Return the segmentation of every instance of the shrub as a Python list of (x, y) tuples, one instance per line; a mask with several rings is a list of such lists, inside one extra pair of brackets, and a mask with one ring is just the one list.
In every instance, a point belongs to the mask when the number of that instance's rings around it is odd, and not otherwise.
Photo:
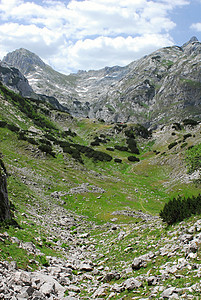
[(58, 141), (58, 143), (62, 148), (64, 147), (68, 147), (72, 144), (66, 141)]
[(47, 153), (45, 154), (49, 154), (54, 157), (55, 157), (55, 153), (51, 150), (53, 150), (51, 145), (46, 144), (42, 144), (38, 146), (38, 147), (41, 151)]
[(129, 156), (128, 159), (129, 161), (134, 162), (139, 162), (140, 160), (140, 159), (134, 156)]
[(45, 144), (51, 146), (51, 142), (45, 139), (39, 139), (39, 142), (43, 144)]
[(183, 139), (184, 141), (188, 138), (192, 136), (192, 134), (190, 133), (186, 134), (183, 136)]
[(189, 173), (192, 173), (197, 170), (201, 168), (201, 143), (199, 144), (194, 146), (190, 148), (186, 151), (186, 157), (185, 159), (188, 166), (188, 169)]
[(92, 143), (89, 145), (94, 146), (99, 146), (100, 145), (99, 141), (95, 140), (97, 141), (90, 142)]
[(146, 129), (143, 125), (139, 124), (136, 124), (134, 127), (134, 133), (138, 136), (140, 136), (144, 138), (148, 138), (150, 134), (150, 133), (147, 128)]
[(0, 126), (1, 128), (5, 128), (7, 124), (7, 122), (5, 121), (0, 120)]
[(20, 130), (20, 128), (13, 124), (7, 124), (7, 126), (6, 127), (10, 130), (14, 132), (19, 132)]
[(179, 222), (189, 217), (194, 214), (200, 214), (201, 212), (201, 194), (200, 194), (196, 197), (194, 196), (186, 198), (182, 198), (181, 196), (178, 196), (178, 198), (174, 198), (164, 205), (164, 208), (160, 211), (160, 216), (164, 222), (165, 222), (169, 225), (171, 225), (177, 222)]
[(132, 128), (125, 130), (125, 133), (126, 137), (131, 138), (135, 139), (133, 138), (135, 138), (133, 130), (133, 128)]
[(100, 151), (93, 151), (95, 152), (91, 152), (93, 153), (92, 158), (96, 161), (111, 161), (112, 159), (112, 157), (110, 155)]
[(137, 147), (137, 143), (136, 143), (135, 139), (129, 138), (127, 140), (128, 148), (130, 149), (131, 153), (138, 154), (139, 154), (139, 151)]
[(115, 157), (114, 162), (118, 163), (122, 163), (122, 160), (118, 158), (116, 158)]
[(183, 120), (183, 122), (184, 125), (189, 125), (194, 126), (198, 125), (198, 122), (194, 120), (190, 119), (187, 119)]
[(181, 146), (181, 148), (183, 148), (187, 146), (187, 143), (183, 143)]
[(50, 134), (44, 134), (44, 137), (49, 140), (54, 142), (58, 140), (52, 135)]
[(70, 136), (73, 137), (77, 136), (77, 134), (76, 133), (71, 131), (71, 129), (64, 131), (61, 133), (61, 136), (65, 138), (66, 137)]
[(168, 145), (168, 149), (170, 150), (171, 149), (177, 145), (177, 142), (172, 142), (172, 143)]
[(34, 145), (38, 145), (38, 143), (35, 139), (31, 137), (27, 137), (26, 140), (30, 143)]
[(106, 150), (110, 151), (114, 151), (114, 148), (110, 147), (107, 147)]
[(115, 145), (114, 147), (116, 150), (123, 151), (128, 151), (128, 147), (124, 146)]
[(172, 129), (178, 130), (177, 131), (182, 129), (181, 125), (179, 124), (181, 123), (173, 123)]

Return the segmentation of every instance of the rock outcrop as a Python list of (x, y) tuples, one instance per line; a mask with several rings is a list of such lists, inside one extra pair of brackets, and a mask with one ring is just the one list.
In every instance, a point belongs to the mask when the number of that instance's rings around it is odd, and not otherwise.
[(8, 198), (7, 185), (7, 181), (6, 176), (7, 178), (6, 170), (2, 161), (0, 159), (0, 222), (4, 221), (8, 219), (10, 219), (11, 215), (10, 214), (10, 207)]
[(14, 91), (15, 92), (19, 93), (24, 97), (29, 97), (34, 94), (33, 90), (29, 84), (28, 81), (20, 71), (16, 68), (4, 62), (0, 61), (0, 81), (10, 89)]

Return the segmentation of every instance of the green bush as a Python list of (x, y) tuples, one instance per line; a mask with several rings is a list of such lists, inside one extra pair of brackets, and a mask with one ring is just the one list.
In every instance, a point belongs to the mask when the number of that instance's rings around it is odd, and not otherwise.
[(139, 124), (136, 124), (134, 127), (134, 131), (135, 135), (140, 136), (146, 139), (147, 138), (150, 136), (150, 133), (147, 128), (146, 129), (143, 125)]
[(126, 146), (122, 146), (116, 145), (113, 147), (117, 150), (122, 151), (128, 151), (128, 147)]
[(182, 127), (180, 123), (173, 123), (172, 129), (178, 130), (177, 131), (182, 129)]
[(34, 145), (38, 145), (38, 143), (35, 139), (31, 137), (27, 137), (26, 140), (30, 143)]
[(172, 143), (168, 145), (168, 149), (170, 150), (171, 149), (177, 145), (177, 142), (172, 142)]
[(114, 162), (118, 163), (122, 163), (122, 160), (118, 158), (116, 158), (115, 157)]
[(188, 166), (188, 172), (191, 173), (192, 173), (197, 170), (201, 168), (201, 143), (199, 144), (189, 148), (186, 152), (186, 157), (185, 159)]
[(140, 160), (140, 159), (134, 156), (129, 156), (128, 159), (129, 161), (134, 162), (139, 162)]
[(14, 132), (19, 132), (20, 130), (20, 128), (13, 124), (7, 124), (6, 127), (10, 130)]
[(44, 134), (44, 137), (49, 140), (55, 142), (58, 140), (51, 134)]
[(169, 225), (171, 225), (177, 222), (179, 222), (185, 219), (185, 218), (189, 218), (192, 215), (197, 214), (201, 214), (201, 194), (200, 194), (196, 197), (194, 196), (186, 198), (182, 198), (181, 196), (178, 196), (178, 198), (174, 198), (164, 205), (164, 208), (160, 211), (160, 216), (164, 222), (165, 222)]
[(51, 146), (51, 142), (46, 139), (41, 138), (40, 140), (39, 138), (39, 141), (41, 144), (45, 144)]
[(130, 138), (127, 139), (128, 148), (130, 149), (131, 153), (135, 154), (139, 154), (139, 149), (137, 148), (137, 144), (135, 140), (136, 139)]
[(124, 132), (126, 136), (126, 137), (131, 138), (135, 139), (133, 138), (135, 138), (133, 130), (133, 128), (129, 128), (131, 129), (124, 130), (126, 131)]
[(51, 145), (46, 144), (42, 144), (38, 146), (38, 147), (41, 151), (47, 153), (45, 154), (49, 154), (54, 157), (55, 157), (55, 153), (51, 150), (53, 150)]
[(7, 122), (5, 121), (0, 120), (0, 126), (1, 128), (5, 128), (7, 126)]
[(95, 140), (97, 141), (90, 142), (92, 143), (89, 145), (94, 146), (99, 146), (100, 145), (99, 141)]
[(61, 133), (61, 136), (65, 138), (65, 137), (72, 136), (70, 137), (75, 137), (78, 135), (76, 133), (71, 131), (71, 129), (64, 131)]
[(192, 137), (192, 134), (191, 133), (187, 133), (189, 134), (185, 134), (183, 137), (184, 142), (187, 138)]
[(188, 144), (187, 143), (183, 143), (181, 146), (181, 148), (185, 148)]
[(198, 122), (192, 119), (186, 119), (184, 120), (183, 121), (184, 126), (185, 125), (189, 125), (194, 126), (198, 125)]

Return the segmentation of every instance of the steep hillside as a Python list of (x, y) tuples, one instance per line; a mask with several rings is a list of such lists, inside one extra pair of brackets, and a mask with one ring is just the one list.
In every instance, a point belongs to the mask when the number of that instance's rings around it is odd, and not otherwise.
[(0, 85), (0, 149), (8, 175), (8, 194), (15, 220), (18, 225), (14, 227), (8, 223), (0, 224), (0, 255), (1, 263), (0, 298), (48, 299), (52, 297), (56, 299), (109, 299), (144, 299), (148, 297), (165, 299), (172, 296), (197, 297), (200, 293), (200, 240), (201, 222), (199, 216), (195, 216), (169, 228), (157, 217), (165, 202), (174, 196), (197, 196), (200, 190), (200, 182), (199, 163), (188, 173), (188, 150), (193, 152), (194, 146), (201, 144), (200, 124), (189, 119), (182, 122), (162, 127), (151, 133), (139, 124), (111, 124), (88, 119), (77, 119), (65, 112), (58, 111), (45, 102), (21, 97)]
[(8, 54), (4, 59), (4, 61), (11, 64), (20, 70), (27, 78), (34, 91), (38, 93), (56, 97), (62, 104), (67, 107), (73, 116), (94, 118), (112, 122), (136, 122), (145, 124), (147, 127), (161, 124), (165, 124), (167, 120), (173, 121), (180, 121), (187, 117), (200, 118), (201, 73), (201, 44), (195, 37), (181, 47), (176, 46), (163, 48), (124, 67), (105, 68), (101, 70), (93, 71), (80, 71), (76, 74), (64, 75), (57, 72), (42, 62), (40, 58), (34, 54), (24, 49), (20, 49)]

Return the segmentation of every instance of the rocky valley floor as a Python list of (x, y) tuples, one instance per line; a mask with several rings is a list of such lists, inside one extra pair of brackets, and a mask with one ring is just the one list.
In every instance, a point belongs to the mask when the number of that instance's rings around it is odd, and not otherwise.
[[(10, 230), (1, 233), (0, 238), (1, 245), (12, 244), (15, 248), (23, 249), (29, 258), (26, 269), (19, 269), (16, 262), (10, 257), (9, 261), (0, 261), (0, 299), (20, 299), (107, 299), (200, 299), (201, 287), (200, 279), (201, 275), (200, 253), (201, 235), (201, 219), (194, 217), (188, 222), (184, 222), (168, 228), (162, 223), (160, 219), (140, 212), (141, 220), (127, 224), (118, 224), (116, 216), (134, 214), (130, 211), (119, 211), (115, 213), (112, 221), (100, 226), (88, 221), (86, 217), (76, 215), (55, 204), (50, 204), (45, 209), (44, 206), (28, 207), (28, 213), (23, 215), (21, 228), (16, 228), (12, 234)], [(38, 235), (30, 243), (19, 238), (23, 231), (25, 226), (31, 226), (38, 229)], [(46, 255), (41, 251), (44, 243), (57, 255)], [(38, 264), (39, 257), (43, 265), (34, 270), (33, 266)]]

